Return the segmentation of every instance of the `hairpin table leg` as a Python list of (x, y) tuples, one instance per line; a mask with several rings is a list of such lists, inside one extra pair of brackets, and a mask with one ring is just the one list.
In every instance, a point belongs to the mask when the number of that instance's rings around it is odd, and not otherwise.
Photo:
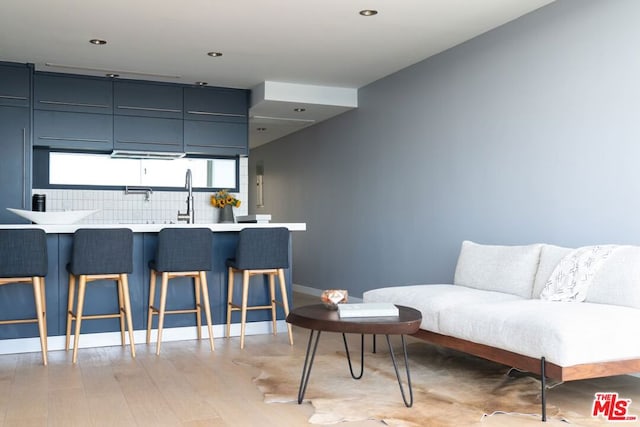
[(390, 340), (389, 335), (386, 335), (386, 338), (394, 367), (400, 389), (402, 396), (404, 402), (407, 407), (411, 407), (413, 403), (413, 397), (410, 374), (406, 345), (406, 343), (404, 335), (401, 335), (402, 344), (404, 356), (404, 360), (406, 372), (408, 389), (410, 397), (408, 402), (406, 397), (404, 388), (401, 381), (396, 359)]

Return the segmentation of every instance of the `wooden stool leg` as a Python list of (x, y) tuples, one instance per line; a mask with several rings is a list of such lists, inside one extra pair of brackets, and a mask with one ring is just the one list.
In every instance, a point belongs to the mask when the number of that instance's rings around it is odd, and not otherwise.
[(79, 340), (82, 318), (84, 300), (85, 296), (86, 284), (86, 275), (80, 275), (79, 280), (79, 285), (77, 306), (76, 319), (75, 331), (73, 351), (72, 362), (74, 365), (77, 361), (77, 353), (79, 344)]
[(42, 304), (43, 322), (45, 335), (44, 345), (45, 343), (45, 351), (48, 352), (48, 338), (47, 317), (46, 294), (45, 278), (41, 276), (40, 280), (40, 284), (41, 292), (40, 292), (42, 299)]
[(272, 321), (273, 335), (277, 335), (277, 331), (276, 308), (275, 285), (275, 277), (273, 273), (268, 273), (269, 282), (270, 296), (271, 311)]
[(193, 278), (194, 282), (195, 305), (196, 311), (197, 335), (197, 339), (200, 340), (202, 339), (201, 328), (202, 327), (201, 304), (200, 292), (201, 286), (201, 278), (197, 276)]
[[(284, 270), (282, 269), (278, 269), (278, 274), (282, 299), (283, 308), (284, 308), (285, 317), (288, 316), (289, 312), (288, 299), (286, 290)], [(290, 323), (287, 323), (288, 333), (290, 345), (293, 345), (292, 327)]]
[(67, 313), (67, 318), (65, 348), (66, 352), (70, 347), (70, 337), (74, 315), (73, 314), (73, 310), (75, 294), (75, 279), (76, 281), (75, 275), (69, 274), (68, 298)]
[(135, 345), (134, 341), (132, 320), (131, 313), (130, 296), (129, 292), (128, 279), (128, 274), (120, 274), (120, 281), (122, 286), (122, 290), (124, 302), (124, 313), (126, 317), (127, 321), (127, 326), (129, 337), (131, 354), (134, 359), (135, 357)]
[(125, 331), (125, 316), (126, 316), (124, 304), (123, 289), (121, 278), (121, 276), (116, 282), (117, 289), (118, 295), (118, 301), (119, 309), (118, 307), (120, 325), (121, 341), (121, 346), (126, 346)]
[(241, 314), (241, 335), (240, 348), (243, 349), (244, 347), (244, 343), (246, 324), (247, 309), (248, 297), (248, 292), (250, 276), (248, 270), (243, 270), (243, 280)]
[(147, 320), (146, 343), (150, 345), (151, 338), (151, 334), (153, 315), (153, 306), (155, 302), (156, 275), (156, 271), (152, 269), (150, 271), (150, 289), (149, 296), (148, 313)]
[(158, 316), (158, 323), (157, 344), (156, 355), (160, 354), (161, 345), (164, 319), (166, 302), (167, 291), (168, 283), (168, 275), (167, 271), (162, 273), (161, 285), (160, 304)]
[(43, 364), (47, 366), (47, 358), (46, 329), (43, 318), (43, 313), (42, 302), (43, 298), (41, 284), (39, 277), (33, 277), (32, 279), (36, 312), (38, 323), (41, 346)]
[(213, 333), (211, 315), (207, 281), (206, 272), (200, 271), (199, 273), (202, 292), (202, 296), (204, 301), (205, 316), (207, 322), (209, 337), (211, 351), (214, 351)]
[(231, 318), (234, 286), (234, 271), (230, 266), (228, 269), (228, 296), (227, 300), (226, 333), (226, 338), (230, 337)]

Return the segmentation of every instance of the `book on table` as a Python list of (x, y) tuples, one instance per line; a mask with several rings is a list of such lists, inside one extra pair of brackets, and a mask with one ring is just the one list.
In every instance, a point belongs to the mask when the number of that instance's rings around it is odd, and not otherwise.
[(359, 303), (353, 304), (338, 304), (339, 317), (343, 318), (366, 317), (390, 317), (399, 315), (399, 310), (393, 303)]

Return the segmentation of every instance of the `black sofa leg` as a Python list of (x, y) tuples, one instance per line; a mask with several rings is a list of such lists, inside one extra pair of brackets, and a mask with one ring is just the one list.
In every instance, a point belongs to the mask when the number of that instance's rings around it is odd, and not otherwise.
[(541, 368), (540, 372), (541, 380), (541, 406), (542, 422), (547, 422), (546, 415), (546, 385), (545, 362), (545, 357), (541, 357)]

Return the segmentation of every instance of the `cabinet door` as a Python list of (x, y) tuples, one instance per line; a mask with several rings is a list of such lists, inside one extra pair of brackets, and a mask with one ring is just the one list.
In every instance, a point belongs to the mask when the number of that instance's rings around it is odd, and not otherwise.
[(101, 114), (113, 114), (113, 82), (107, 79), (53, 74), (40, 74), (36, 73), (34, 77), (34, 109), (76, 112), (85, 112)]
[(183, 121), (176, 119), (169, 119), (142, 117), (125, 116), (114, 116), (114, 149), (147, 151), (166, 152), (184, 152), (183, 141)]
[(248, 102), (249, 92), (245, 90), (235, 89), (211, 88), (184, 88), (184, 104), (185, 108), (184, 119), (191, 120), (220, 121), (243, 123), (247, 123), (248, 111)]
[(29, 107), (30, 99), (30, 69), (23, 65), (0, 65), (0, 105), (23, 107)]
[(44, 146), (56, 148), (102, 151), (111, 151), (113, 147), (113, 123), (112, 116), (108, 115), (35, 110), (34, 115), (34, 146)]
[(165, 85), (159, 84), (126, 82), (116, 81), (114, 84), (114, 96), (115, 108), (114, 113), (118, 115), (126, 115), (150, 117), (171, 118), (181, 119), (183, 114), (183, 100), (182, 87), (177, 85)]
[(226, 156), (244, 155), (248, 155), (248, 129), (246, 123), (210, 122), (184, 120), (184, 132), (185, 152), (192, 154), (202, 154)]
[(31, 177), (31, 148), (29, 143), (30, 115), (29, 108), (0, 106), (0, 223), (23, 223), (27, 222), (4, 208), (8, 207), (15, 208), (30, 209)]

